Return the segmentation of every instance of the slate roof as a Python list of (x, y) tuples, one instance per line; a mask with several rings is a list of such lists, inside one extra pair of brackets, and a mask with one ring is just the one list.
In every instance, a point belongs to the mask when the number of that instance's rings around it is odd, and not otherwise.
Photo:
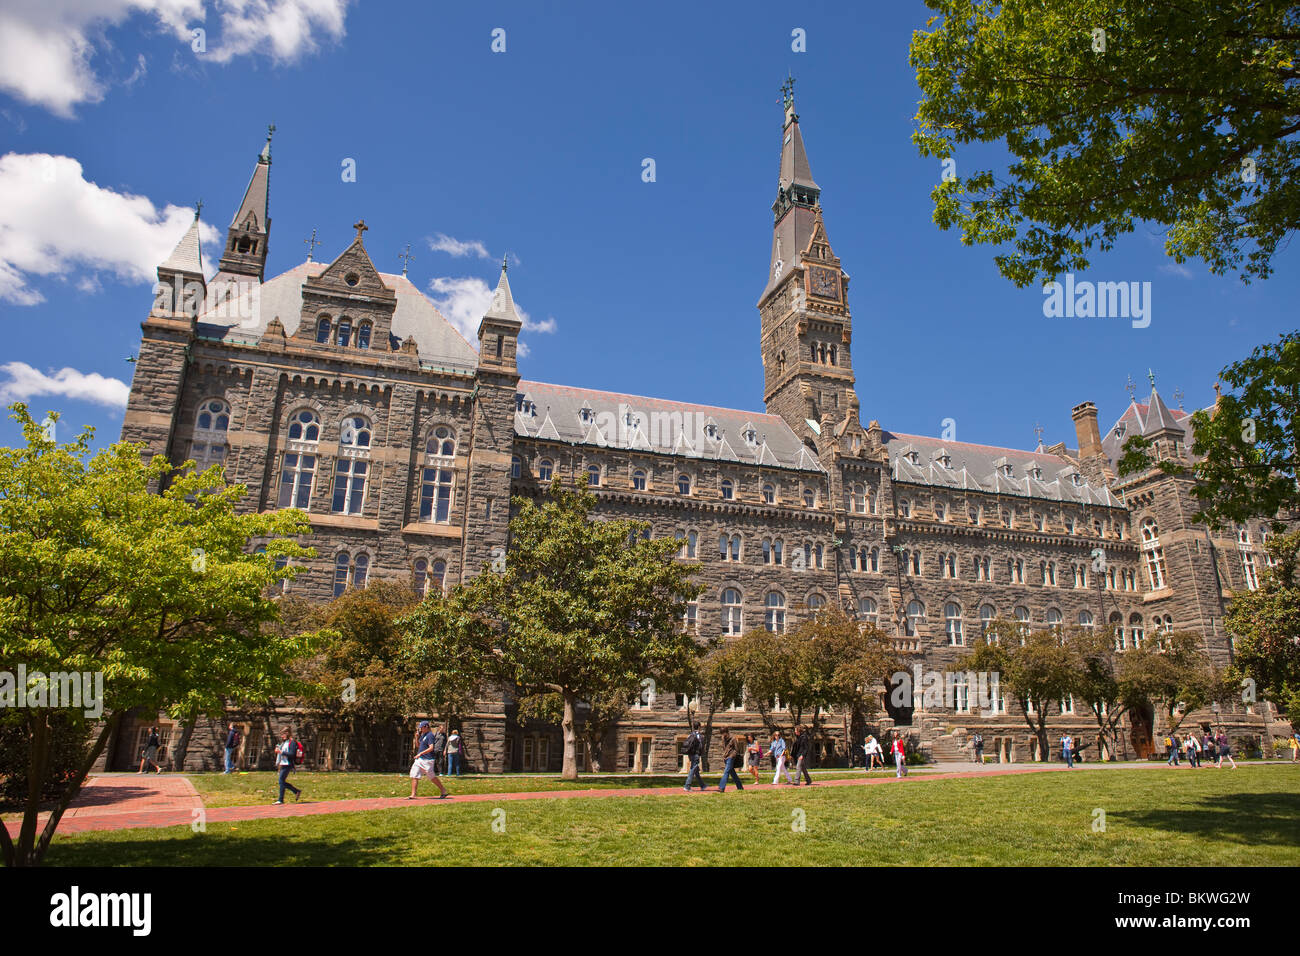
[(199, 228), (199, 220), (197, 215), (190, 226), (168, 258), (158, 267), (159, 271), (180, 272), (203, 276)]
[(1090, 484), (1067, 457), (1040, 451), (1025, 451), (885, 431), (881, 439), (888, 451), (894, 480), (900, 482), (1078, 503), (1122, 508), (1122, 502), (1106, 488)]
[[(296, 333), (301, 319), (303, 282), (324, 272), (329, 263), (311, 261), (303, 263), (259, 285), (245, 277), (218, 273), (209, 284), (205, 311), (198, 319), (205, 327), (204, 334), (233, 338), (259, 338), (271, 318), (278, 316), (288, 336)], [(379, 273), (382, 283), (396, 294), (397, 301), (392, 324), (392, 334), (400, 340), (412, 336), (418, 346), (421, 364), (475, 371), (478, 363), (477, 353), (467, 340), (448, 322), (410, 280), (400, 275)], [(236, 296), (232, 302), (223, 302), (224, 291), (229, 282), (235, 282)]]
[(1184, 431), (1183, 445), (1190, 450), (1195, 437), (1191, 422), (1191, 414), (1181, 409), (1170, 410), (1154, 389), (1151, 398), (1145, 403), (1132, 402), (1111, 428), (1102, 434), (1102, 449), (1114, 468), (1122, 455), (1124, 442), (1135, 435), (1150, 436), (1164, 428)]
[(582, 445), (628, 449), (752, 465), (825, 473), (816, 457), (779, 416), (581, 388), (526, 381), (520, 381), (515, 418), (515, 435)]

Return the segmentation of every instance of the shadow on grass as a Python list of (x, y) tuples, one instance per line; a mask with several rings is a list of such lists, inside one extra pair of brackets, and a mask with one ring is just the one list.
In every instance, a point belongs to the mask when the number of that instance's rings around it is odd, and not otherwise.
[(214, 867), (232, 866), (349, 867), (411, 865), (404, 847), (394, 847), (392, 838), (370, 837), (340, 839), (264, 837), (215, 834), (186, 835), (171, 839), (119, 839), (95, 844), (53, 843), (46, 859), (46, 866), (104, 867), (191, 866)]
[(1295, 846), (1300, 843), (1300, 793), (1233, 793), (1202, 798), (1189, 808), (1170, 808), (1152, 807), (1142, 810), (1112, 811), (1112, 819), (1149, 829), (1192, 836), (1212, 836), (1217, 840), (1245, 845), (1268, 845)]

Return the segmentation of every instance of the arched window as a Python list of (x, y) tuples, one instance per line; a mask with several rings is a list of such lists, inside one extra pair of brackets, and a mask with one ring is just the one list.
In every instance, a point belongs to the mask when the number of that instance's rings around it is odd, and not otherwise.
[(638, 469), (633, 472), (632, 478), (634, 490), (643, 491), (647, 490), (647, 478), (646, 473), (643, 469)]
[(288, 437), (290, 441), (318, 442), (320, 435), (319, 416), (313, 410), (302, 410), (291, 416), (288, 432)]
[(230, 408), (223, 399), (209, 399), (200, 403), (196, 416), (190, 455), (195, 461), (197, 470), (201, 471), (213, 465), (220, 465), (225, 462), (227, 450), (227, 436), (230, 420)]
[(911, 551), (911, 561), (912, 575), (917, 576), (921, 576), (921, 553), (918, 551)]
[(778, 538), (773, 540), (773, 564), (780, 566), (783, 564), (783, 540)]
[(946, 507), (943, 502), (936, 501), (933, 506), (933, 508), (936, 520), (941, 521), (946, 521)]
[(687, 557), (692, 559), (697, 557), (698, 535), (696, 531), (692, 530), (687, 533)]
[(743, 616), (740, 592), (734, 588), (723, 589), (721, 600), (722, 610), (722, 629), (724, 635), (740, 635), (743, 630)]
[(765, 504), (775, 504), (775, 487), (770, 483), (765, 483), (762, 487), (762, 495)]
[(540, 480), (548, 481), (551, 480), (554, 466), (552, 460), (548, 458), (542, 458), (538, 464), (538, 476)]
[(370, 322), (362, 322), (357, 329), (356, 344), (359, 349), (369, 349), (371, 340), (372, 326)]
[(873, 625), (877, 624), (878, 607), (877, 602), (871, 598), (862, 598), (858, 600), (857, 613), (858, 620)]
[(921, 602), (914, 600), (909, 602), (906, 609), (905, 628), (904, 632), (906, 636), (912, 637), (917, 635), (920, 626), (924, 619), (924, 606)]
[(786, 604), (784, 595), (776, 591), (772, 591), (767, 594), (765, 605), (765, 629), (774, 634), (783, 634), (785, 630), (785, 608)]
[(424, 558), (418, 558), (413, 563), (413, 585), (415, 593), (422, 598), (426, 595), (428, 580), (428, 561)]
[(741, 548), (742, 540), (740, 535), (733, 535), (730, 540), (730, 560), (733, 562), (739, 562), (741, 559)]
[(1050, 626), (1058, 626), (1061, 624), (1062, 620), (1061, 612), (1055, 608), (1049, 608), (1046, 613), (1046, 623)]
[(326, 344), (330, 341), (331, 321), (328, 315), (319, 316), (316, 333), (316, 342), (320, 344)]
[(426, 462), (421, 471), (421, 485), (419, 511), (419, 520), (437, 523), (449, 523), (454, 489), (454, 463), (456, 444), (454, 431), (448, 426), (437, 426), (425, 442)]
[(351, 319), (347, 317), (340, 317), (336, 328), (335, 341), (339, 347), (347, 347), (351, 341), (352, 326)]
[(910, 502), (906, 499), (901, 499), (899, 502), (899, 513), (902, 518), (910, 518)]
[(336, 557), (334, 584), (333, 593), (335, 597), (341, 596), (349, 588), (361, 589), (366, 587), (370, 560), (368, 555), (364, 553), (359, 553), (354, 556), (347, 552), (340, 552)]
[(1092, 613), (1086, 610), (1081, 610), (1077, 616), (1077, 622), (1080, 627), (1088, 628), (1092, 628), (1094, 624), (1094, 619)]
[(677, 481), (677, 487), (679, 495), (688, 496), (691, 492), (691, 481), (688, 475), (683, 474), (678, 476)]
[(850, 510), (859, 513), (866, 513), (866, 500), (864, 484), (859, 483), (855, 483), (850, 486)]
[(814, 617), (826, 608), (826, 600), (824, 596), (820, 594), (815, 593), (809, 595), (807, 599), (807, 607)]
[(991, 604), (984, 604), (979, 608), (979, 613), (981, 628), (981, 634), (986, 634), (988, 627), (996, 617), (996, 609)]
[(591, 465), (587, 467), (587, 479), (589, 487), (599, 487), (601, 478), (601, 471), (599, 465)]
[(815, 507), (816, 501), (816, 493), (811, 489), (805, 489), (803, 492), (803, 499), (805, 507), (811, 509)]
[(950, 602), (946, 604), (944, 609), (945, 625), (945, 631), (949, 646), (960, 646), (964, 644), (964, 639), (961, 608), (958, 604)]
[(1131, 645), (1135, 649), (1141, 647), (1144, 639), (1144, 630), (1142, 618), (1139, 614), (1135, 613), (1130, 615), (1129, 624), (1129, 633)]
[(1126, 649), (1126, 638), (1122, 615), (1118, 612), (1112, 612), (1108, 618), (1108, 622), (1112, 632), (1114, 640), (1114, 646), (1116, 651), (1122, 651)]
[(1148, 517), (1142, 520), (1140, 527), (1142, 544), (1142, 548), (1145, 555), (1151, 590), (1159, 590), (1165, 586), (1165, 565), (1162, 548), (1160, 544), (1157, 525), (1154, 518)]
[(445, 560), (439, 559), (433, 562), (431, 569), (430, 584), (437, 587), (440, 592), (445, 592), (445, 588), (447, 565)]
[(732, 500), (734, 496), (734, 482), (730, 479), (723, 479), (720, 486), (722, 498), (725, 500)]
[(869, 557), (868, 568), (872, 572), (879, 572), (879, 547), (872, 547), (870, 550), (868, 557)]

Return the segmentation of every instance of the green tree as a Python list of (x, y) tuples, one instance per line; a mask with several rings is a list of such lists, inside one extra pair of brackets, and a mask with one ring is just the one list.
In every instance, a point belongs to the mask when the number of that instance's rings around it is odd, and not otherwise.
[[(1222, 394), (1212, 410), (1196, 410), (1191, 417), (1193, 465), (1190, 472), (1197, 481), (1190, 491), (1200, 506), (1193, 519), (1216, 528), (1300, 511), (1300, 486), (1296, 479), (1300, 466), (1300, 331), (1280, 335), (1278, 342), (1258, 346), (1249, 357), (1226, 366), (1219, 375), (1231, 390)], [(1154, 460), (1151, 443), (1137, 435), (1127, 441), (1118, 468), (1123, 477), (1156, 468), (1167, 474), (1188, 474), (1188, 466), (1182, 462)]]
[[(704, 732), (704, 747), (702, 755), (702, 770), (709, 771), (709, 754), (715, 716), (720, 708), (742, 698), (744, 691), (743, 655), (738, 651), (736, 641), (721, 641), (706, 650), (693, 669), (693, 679), (687, 679), (687, 694), (694, 690), (700, 694), (701, 708), (705, 713)], [(676, 683), (670, 679), (668, 683), (670, 689)], [(688, 708), (688, 723), (691, 715)]]
[(1291, 0), (1190, 0), (1176, 4), (1129, 0), (925, 0), (938, 15), (912, 37), (910, 56), (922, 94), (913, 138), (922, 155), (951, 159), (964, 144), (1001, 143), (1012, 156), (1004, 169), (954, 170), (933, 192), (935, 222), (945, 229), (961, 228), (963, 241), (1007, 248), (994, 258), (1002, 274), (1021, 287), (1087, 267), (1089, 250), (1107, 251), (1141, 219), (1168, 227), (1166, 250), (1179, 262), (1199, 256), (1216, 275), (1238, 270), (1243, 280), (1269, 276), (1274, 252), (1300, 224), (1300, 144), (1294, 135), (1300, 130), (1300, 14)]
[(525, 498), (514, 499), (515, 513), (510, 522), (510, 549), (504, 570), (482, 573), (460, 588), (452, 603), (461, 611), (445, 620), (442, 634), (419, 631), (416, 638), (441, 644), (440, 658), (479, 670), (518, 687), (523, 695), (552, 692), (562, 699), (563, 777), (576, 780), (575, 744), (579, 701), (592, 701), (608, 690), (625, 688), (644, 678), (681, 670), (698, 649), (680, 625), (686, 602), (700, 593), (689, 568), (675, 560), (681, 544), (671, 539), (646, 539), (647, 522), (592, 519), (595, 497), (584, 490), (564, 488), (556, 481), (541, 505)]
[(1300, 579), (1296, 576), (1300, 563), (1300, 531), (1294, 531), (1269, 540), (1267, 549), (1275, 564), (1262, 572), (1259, 589), (1235, 594), (1224, 623), (1234, 639), (1233, 681), (1239, 692), (1241, 681), (1252, 680), (1257, 698), (1272, 700), (1295, 724), (1300, 723)]
[(359, 746), (358, 761), (362, 770), (387, 770), (406, 755), (391, 750), (413, 708), (423, 676), (405, 667), (403, 633), (395, 622), (419, 601), (410, 587), (377, 581), (360, 590), (349, 590), (316, 611), (318, 653), (302, 664), (301, 676), (312, 688), (303, 696), (307, 714), (322, 726), (347, 733)]
[[(38, 865), (67, 807), (127, 711), (219, 714), (226, 696), (263, 700), (297, 688), (286, 669), (310, 647), (308, 640), (276, 633), (277, 606), (267, 593), (294, 568), (276, 569), (276, 559), (311, 556), (292, 539), (310, 530), (302, 512), (239, 513), (244, 487), (224, 485), (219, 466), (197, 475), (173, 467), (160, 456), (144, 462), (140, 447), (122, 442), (91, 455), (89, 428), (71, 443), (60, 445), (48, 439), (22, 403), (10, 406), (26, 440), (25, 448), (0, 448), (0, 659), (34, 673), (103, 673), (103, 712), (95, 738), (39, 833), (37, 819), (49, 766), (52, 728), (67, 718), (89, 729), (84, 710), (28, 706), (21, 715), (29, 741), (25, 774), (30, 785), (16, 842), (0, 826), (0, 844), (6, 865)], [(248, 544), (251, 539), (268, 539), (265, 553), (253, 553)]]
[(759, 627), (746, 632), (734, 642), (734, 652), (738, 658), (748, 705), (758, 712), (768, 732), (773, 733), (779, 729), (788, 735), (790, 727), (777, 720), (777, 712), (773, 710), (776, 699), (787, 705), (794, 685), (793, 667), (794, 661), (793, 644), (784, 635), (780, 636)]
[(1150, 636), (1143, 648), (1124, 652), (1123, 685), (1130, 696), (1160, 705), (1166, 717), (1170, 731), (1175, 732), (1189, 713), (1223, 697), (1224, 687), (1222, 676), (1216, 672), (1203, 648), (1204, 636), (1187, 630)]

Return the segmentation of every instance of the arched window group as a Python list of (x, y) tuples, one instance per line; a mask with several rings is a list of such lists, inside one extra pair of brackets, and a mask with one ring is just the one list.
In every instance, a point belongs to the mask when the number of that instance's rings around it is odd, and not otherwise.
[(201, 471), (213, 465), (221, 465), (225, 462), (228, 448), (227, 437), (230, 421), (230, 406), (222, 399), (209, 399), (201, 402), (196, 416), (190, 456), (195, 461), (197, 470)]
[(341, 596), (348, 588), (362, 589), (366, 587), (370, 562), (369, 554), (361, 553), (353, 555), (348, 552), (340, 552), (336, 557), (333, 593), (335, 597)]
[(425, 451), (425, 463), (421, 473), (421, 484), (419, 510), (419, 520), (442, 524), (449, 523), (454, 490), (456, 441), (455, 433), (448, 425), (435, 426), (426, 442)]
[(445, 589), (447, 565), (446, 560), (438, 559), (431, 562), (427, 558), (420, 557), (413, 564), (414, 587), (417, 594), (423, 598), (429, 593), (430, 589), (436, 589), (438, 593), (443, 593)]
[(340, 430), (340, 456), (336, 459), (332, 508), (333, 513), (347, 515), (361, 515), (364, 508), (369, 463), (368, 458), (372, 435), (371, 425), (364, 416), (350, 416), (343, 420)]
[(317, 319), (316, 342), (320, 344), (333, 344), (345, 348), (352, 346), (367, 350), (371, 344), (373, 328), (371, 321), (363, 320), (354, 326), (352, 319), (346, 316), (341, 316), (335, 322), (329, 315), (322, 315)]
[(1151, 590), (1158, 590), (1164, 587), (1166, 579), (1165, 562), (1162, 548), (1160, 544), (1157, 524), (1154, 518), (1148, 516), (1140, 523), (1141, 545), (1145, 556)]

